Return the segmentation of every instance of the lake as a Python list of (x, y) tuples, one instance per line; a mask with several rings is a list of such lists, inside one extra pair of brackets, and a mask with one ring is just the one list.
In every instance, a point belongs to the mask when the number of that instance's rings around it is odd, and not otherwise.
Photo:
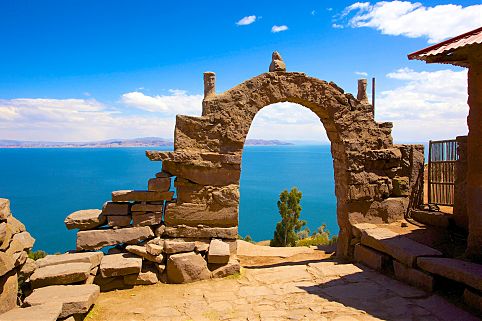
[[(75, 231), (68, 231), (63, 222), (65, 217), (71, 212), (82, 209), (101, 208), (103, 203), (110, 198), (111, 191), (125, 189), (146, 189), (148, 179), (161, 169), (161, 162), (150, 162), (143, 153), (147, 149), (156, 148), (92, 148), (12, 149), (0, 149), (0, 197), (10, 198), (13, 215), (23, 222), (36, 241), (35, 248), (44, 250), (49, 253), (62, 252), (75, 248)], [(324, 222), (333, 234), (339, 233), (336, 218), (336, 199), (334, 193), (333, 167), (329, 145), (309, 146), (291, 145), (289, 146), (246, 146), (243, 155), (240, 195), (239, 233), (244, 236), (248, 234), (255, 240), (260, 241), (272, 238), (275, 225), (280, 219), (276, 203), (282, 190), (295, 186), (303, 193), (301, 218), (308, 221), (308, 227), (313, 231)]]

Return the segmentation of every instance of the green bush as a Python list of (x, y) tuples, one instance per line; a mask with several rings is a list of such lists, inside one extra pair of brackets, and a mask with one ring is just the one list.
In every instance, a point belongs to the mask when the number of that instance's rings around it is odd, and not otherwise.
[(41, 250), (33, 251), (30, 250), (28, 253), (28, 258), (35, 260), (37, 260), (43, 258), (48, 255), (46, 252)]
[(243, 237), (242, 236), (238, 234), (238, 240), (243, 240), (247, 242), (254, 243), (254, 242), (250, 235), (245, 235), (247, 236)]
[[(336, 244), (337, 236), (335, 235), (330, 238), (330, 232), (326, 228), (326, 224), (322, 224), (311, 236), (304, 237), (300, 237), (296, 242), (296, 246), (308, 246), (329, 245)], [(298, 235), (305, 235), (307, 233), (301, 234), (302, 230)], [(306, 230), (310, 231), (307, 228)]]

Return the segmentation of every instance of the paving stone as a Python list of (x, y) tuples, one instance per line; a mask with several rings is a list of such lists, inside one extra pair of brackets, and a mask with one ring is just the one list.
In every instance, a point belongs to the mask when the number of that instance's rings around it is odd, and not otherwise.
[(68, 253), (56, 255), (49, 255), (36, 261), (35, 262), (38, 267), (42, 267), (46, 266), (57, 265), (68, 263), (76, 263), (74, 262), (83, 263), (91, 263), (91, 269), (99, 265), (104, 254), (103, 252), (80, 252), (78, 253)]
[(147, 250), (146, 246), (132, 245), (128, 245), (126, 248), (127, 251), (134, 254), (139, 256), (149, 261), (157, 263), (162, 263), (164, 259), (164, 258), (163, 254), (153, 255), (147, 252)]
[(153, 191), (164, 192), (169, 191), (171, 184), (171, 179), (169, 178), (153, 178), (148, 180), (148, 189), (149, 191)]
[(4, 198), (0, 198), (0, 220), (4, 220), (11, 216), (10, 207), (10, 202), (9, 200)]
[(131, 254), (124, 253), (122, 254), (105, 255), (102, 259), (100, 266), (101, 275), (105, 278), (109, 277), (122, 276), (132, 274), (136, 274), (140, 273), (142, 266), (142, 258), (136, 256)]
[(179, 241), (165, 240), (163, 245), (164, 251), (164, 252), (168, 254), (172, 254), (184, 252), (189, 252), (194, 251), (195, 247), (195, 242), (185, 242)]
[(238, 227), (219, 228), (221, 227), (208, 227), (204, 226), (192, 227), (184, 225), (179, 225), (175, 227), (166, 227), (164, 232), (164, 236), (168, 237), (177, 238), (206, 238), (237, 239), (238, 235)]
[(157, 225), (161, 223), (162, 219), (162, 212), (155, 212), (139, 213), (133, 212), (132, 219), (133, 217), (133, 225), (136, 226), (148, 226)]
[(421, 269), (434, 274), (439, 275), (452, 280), (463, 283), (478, 290), (482, 291), (482, 265), (478, 264), (450, 258), (422, 257), (417, 259), (417, 264)]
[(94, 284), (86, 284), (84, 285), (56, 285), (35, 289), (32, 294), (25, 299), (25, 304), (28, 306), (35, 306), (47, 303), (62, 303), (62, 311), (59, 318), (65, 318), (72, 315), (86, 313), (95, 302), (99, 296), (100, 290), (99, 286)]
[(168, 201), (172, 200), (173, 192), (166, 192), (146, 191), (125, 190), (117, 191), (112, 192), (112, 202), (127, 201), (147, 202), (150, 201), (161, 201), (166, 200)]
[(128, 227), (131, 225), (131, 221), (132, 219), (130, 215), (108, 215), (107, 218), (107, 222), (109, 226), (114, 227)]
[(436, 318), (436, 320), (445, 321), (453, 321), (457, 320), (470, 321), (481, 321), (478, 317), (474, 316), (458, 307), (448, 302), (440, 296), (436, 295), (432, 295), (426, 298), (420, 299), (414, 301), (417, 305), (422, 307), (426, 310), (432, 313)]
[(16, 308), (9, 311), (5, 313), (0, 315), (0, 321), (56, 321), (59, 317), (62, 311), (62, 304), (57, 302), (52, 303), (47, 303), (30, 307), (22, 308)]
[(77, 234), (77, 250), (98, 250), (104, 247), (124, 243), (131, 244), (138, 243), (138, 242), (154, 236), (152, 229), (146, 226), (147, 227), (135, 227), (110, 230), (102, 230), (80, 231)]
[(200, 280), (208, 279), (212, 276), (207, 266), (207, 262), (199, 255), (192, 252), (187, 253), (183, 253), (170, 255), (168, 259), (167, 266), (167, 278), (170, 283), (187, 283)]
[(93, 229), (100, 226), (104, 225), (106, 222), (106, 217), (103, 215), (101, 210), (97, 209), (89, 209), (87, 210), (80, 210), (72, 213), (65, 218), (64, 222), (68, 230), (74, 229), (85, 230)]
[(17, 275), (15, 271), (11, 271), (4, 275), (0, 277), (0, 314), (1, 314), (16, 307), (17, 305), (18, 284), (18, 280)]
[(230, 255), (229, 245), (220, 240), (216, 239), (213, 239), (210, 244), (208, 252), (208, 262), (211, 263), (226, 263), (229, 261)]
[(433, 292), (434, 279), (431, 275), (416, 269), (408, 267), (397, 261), (393, 261), (393, 265), (394, 269), (395, 277), (400, 280), (414, 286), (422, 289), (429, 292)]
[(130, 214), (130, 203), (126, 202), (106, 202), (103, 206), (102, 212), (105, 216), (114, 215), (126, 215)]
[(370, 229), (366, 229), (362, 231), (361, 244), (372, 248), (389, 255), (401, 262), (410, 267), (414, 266), (417, 257), (424, 256), (441, 256), (442, 253), (434, 249), (422, 244), (384, 228), (374, 228)]
[(91, 265), (90, 263), (76, 263), (67, 263), (58, 265), (54, 265), (46, 266), (36, 269), (34, 273), (31, 275), (30, 279), (33, 289), (37, 288), (52, 285), (59, 285), (72, 284), (78, 282), (85, 281), (88, 277), (90, 275)]
[(359, 262), (373, 269), (380, 271), (383, 269), (385, 264), (389, 259), (387, 256), (379, 252), (364, 246), (360, 244), (355, 245), (354, 255), (355, 261)]

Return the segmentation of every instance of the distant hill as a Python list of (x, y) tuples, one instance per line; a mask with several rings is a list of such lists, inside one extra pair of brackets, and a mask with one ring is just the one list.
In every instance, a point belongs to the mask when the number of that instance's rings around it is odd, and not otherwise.
[[(99, 141), (83, 142), (62, 142), (40, 141), (31, 141), (9, 140), (0, 140), (0, 148), (105, 148), (128, 147), (148, 147), (169, 146), (173, 146), (173, 140), (156, 137), (142, 137), (144, 138), (124, 139), (112, 139)], [(255, 146), (291, 145), (294, 145), (292, 143), (275, 140), (249, 139), (246, 141), (246, 145)]]

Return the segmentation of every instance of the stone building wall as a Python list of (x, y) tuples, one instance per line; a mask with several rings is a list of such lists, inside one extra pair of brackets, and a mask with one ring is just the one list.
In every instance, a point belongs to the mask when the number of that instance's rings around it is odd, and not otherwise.
[(454, 206), (453, 210), (454, 218), (456, 225), (467, 230), (468, 228), (468, 222), (466, 200), (467, 169), (467, 136), (458, 136), (456, 139), (459, 158), (455, 165), (455, 184), (454, 188), (455, 192), (454, 197)]

